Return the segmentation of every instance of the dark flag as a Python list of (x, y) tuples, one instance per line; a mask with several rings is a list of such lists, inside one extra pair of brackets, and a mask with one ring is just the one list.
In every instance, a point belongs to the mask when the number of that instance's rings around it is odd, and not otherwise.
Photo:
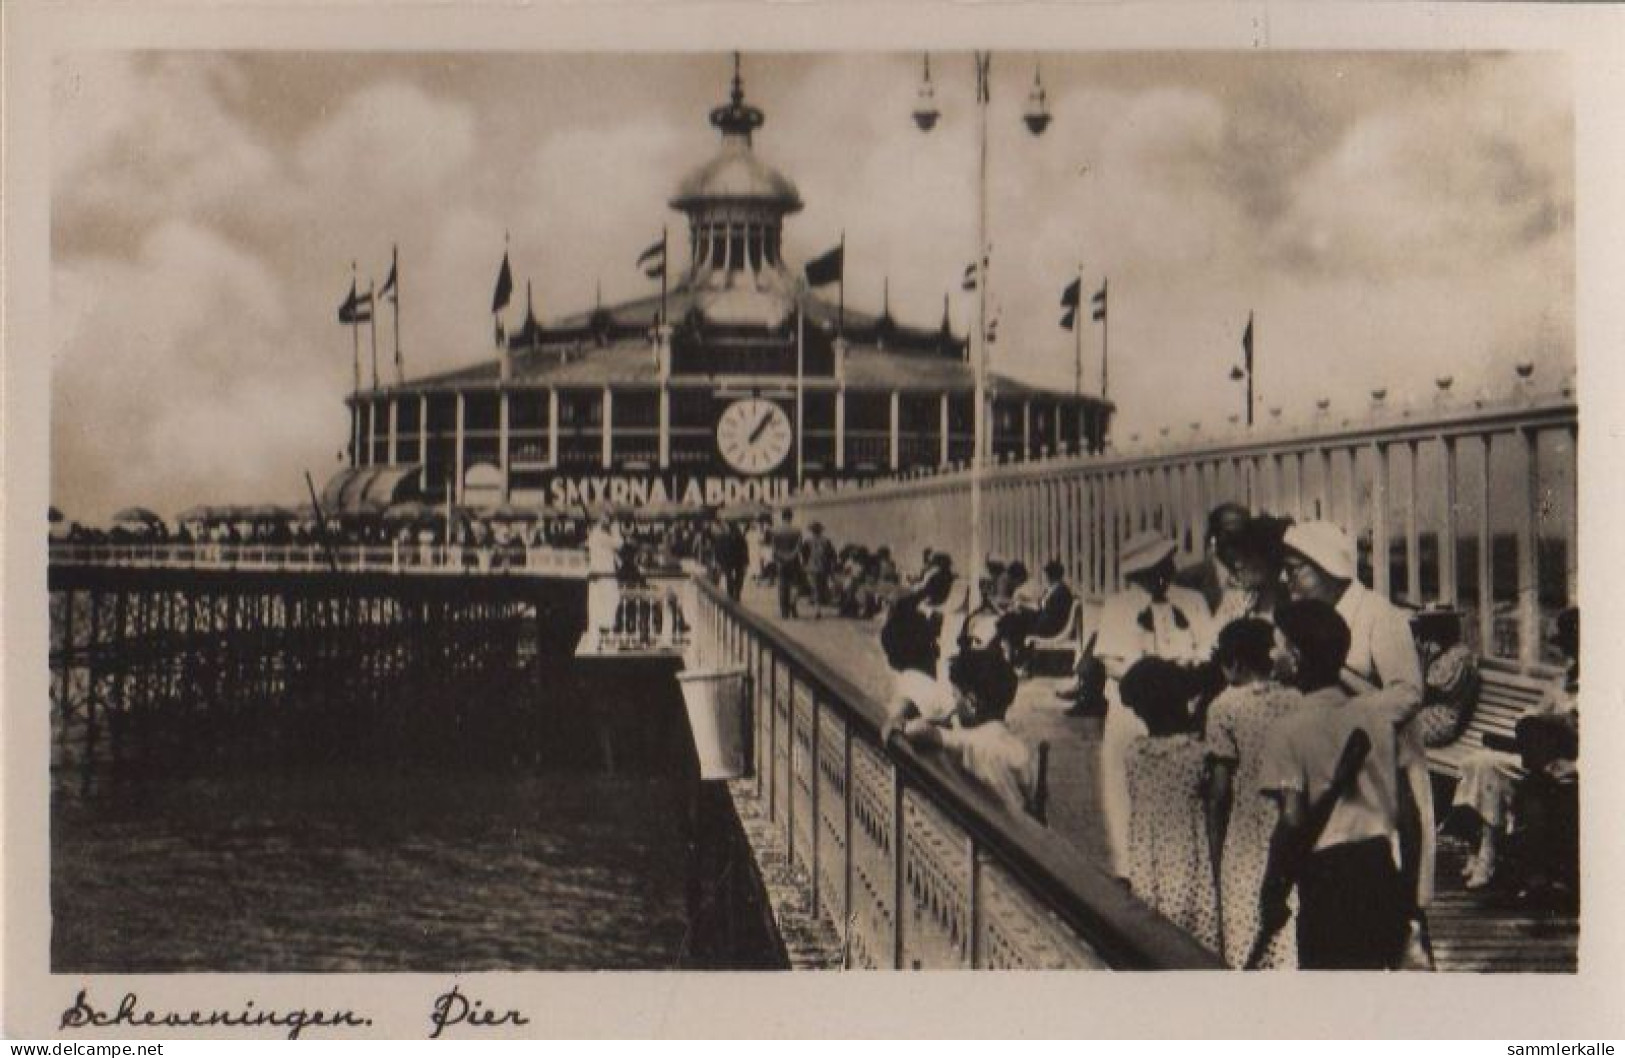
[(841, 281), (844, 273), (844, 240), (843, 243), (807, 263), (805, 270), (806, 279), (809, 286), (818, 287)]
[(372, 294), (358, 294), (355, 281), (353, 280), (349, 294), (339, 309), (338, 316), (339, 322), (343, 324), (356, 324), (372, 322)]
[(513, 289), (513, 280), (508, 255), (505, 250), (494, 292), (491, 312), (496, 313), (502, 311), (509, 303)]
[(1253, 318), (1251, 313), (1242, 338), (1242, 346), (1244, 354), (1245, 373), (1250, 375), (1253, 367), (1253, 353), (1254, 335)]
[(647, 278), (654, 279), (663, 277), (665, 273), (666, 259), (666, 242), (664, 236), (642, 252), (637, 260), (637, 264), (644, 272)]
[(381, 300), (386, 299), (393, 302), (397, 299), (398, 255), (392, 250), (392, 262), (388, 276), (376, 295)]
[(352, 285), (347, 296), (338, 309), (338, 321), (342, 324), (351, 324), (357, 322), (355, 318), (357, 299), (356, 281), (352, 279)]
[(991, 53), (976, 56), (977, 72), (977, 103), (990, 103), (990, 73)]
[(1069, 283), (1064, 289), (1061, 298), (1060, 304), (1066, 310), (1061, 320), (1061, 326), (1068, 331), (1073, 330), (1081, 297), (1081, 277)]
[(1075, 308), (1079, 305), (1081, 294), (1081, 279), (1075, 279), (1065, 287), (1061, 296), (1060, 304), (1064, 308)]
[(1103, 281), (1102, 287), (1092, 296), (1092, 319), (1096, 321), (1105, 321), (1107, 317), (1108, 291), (1106, 281)]
[[(962, 291), (973, 291), (977, 289), (978, 279), (977, 265), (974, 260), (965, 267), (962, 282)], [(982, 266), (985, 270), (990, 262), (990, 255), (984, 255)]]

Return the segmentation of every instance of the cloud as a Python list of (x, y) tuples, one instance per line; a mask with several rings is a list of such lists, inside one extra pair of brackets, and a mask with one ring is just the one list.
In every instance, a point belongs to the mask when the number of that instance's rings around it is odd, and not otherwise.
[(111, 226), (128, 234), (174, 216), (206, 217), (237, 208), (270, 182), (279, 167), (269, 146), (231, 115), (223, 100), (236, 90), (228, 62), (204, 57), (98, 52), (67, 55), (58, 64), (53, 89), (53, 218), (66, 240), (94, 237), (95, 231)]
[[(327, 471), (344, 439), (342, 397), (351, 387), (352, 337), (333, 317), (356, 260), (362, 284), (383, 277), (392, 243), (401, 249), (403, 342), (409, 375), (465, 365), (492, 355), (489, 297), (507, 233), (517, 280), (533, 277), (544, 318), (586, 309), (600, 281), (607, 302), (648, 292), (634, 256), (666, 224), (678, 249), (687, 233), (665, 204), (678, 180), (718, 143), (703, 117), (725, 92), (726, 63), (713, 56), (599, 57), (96, 54), (64, 56), (56, 70), (53, 123), (54, 484), (71, 516), (143, 502), (167, 509), (213, 500), (299, 499), (300, 470)], [(1430, 393), (1434, 374), (1455, 373), (1460, 391), (1496, 386), (1524, 358), (1564, 371), (1574, 358), (1573, 104), (1564, 63), (1544, 55), (1081, 55), (1044, 56), (1054, 123), (1036, 140), (1019, 121), (1031, 70), (1000, 58), (989, 117), (989, 227), (1001, 323), (996, 370), (1070, 389), (1078, 337), (1058, 328), (1060, 288), (1083, 267), (1086, 289), (1111, 276), (1112, 391), (1125, 433), (1224, 421), (1241, 399), (1226, 379), (1250, 310), (1258, 314), (1261, 393), (1296, 414), (1325, 392), (1351, 410), (1378, 383), (1401, 396)], [(942, 122), (926, 136), (909, 120), (920, 69), (914, 56), (846, 54), (747, 58), (747, 95), (768, 114), (755, 149), (798, 184), (807, 207), (786, 222), (786, 256), (793, 268), (847, 234), (847, 305), (872, 311), (888, 278), (896, 317), (934, 327), (950, 290), (954, 327), (964, 334), (976, 300), (958, 289), (962, 267), (976, 256), (976, 110), (964, 55), (934, 63)], [(1081, 338), (1086, 385), (1099, 379), (1100, 327), (1086, 322)], [(387, 312), (378, 333), (384, 361), (393, 340)]]
[(332, 396), (336, 382), (304, 357), (285, 324), (289, 317), (281, 282), (261, 261), (201, 226), (171, 221), (150, 232), (133, 261), (84, 257), (58, 267), (53, 280), (53, 316), (65, 324), (57, 332), (52, 411), (54, 500), (74, 517), (93, 517), (132, 501), (178, 508), (198, 496), (253, 498), (296, 495), (297, 480), (278, 481), (301, 463), (326, 468), (318, 458), (343, 429)]

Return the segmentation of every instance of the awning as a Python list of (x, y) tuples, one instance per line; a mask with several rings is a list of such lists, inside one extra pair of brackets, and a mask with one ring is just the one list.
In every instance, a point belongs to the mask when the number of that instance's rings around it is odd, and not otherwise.
[(324, 486), (321, 495), (322, 514), (327, 517), (354, 517), (379, 515), (393, 504), (409, 498), (415, 490), (407, 486), (421, 469), (421, 464), (404, 465), (379, 465), (346, 469), (339, 472)]

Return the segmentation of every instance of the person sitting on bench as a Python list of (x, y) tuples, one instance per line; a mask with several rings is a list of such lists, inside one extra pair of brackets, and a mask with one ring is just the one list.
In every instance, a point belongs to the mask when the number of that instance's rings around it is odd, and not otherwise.
[[(1564, 820), (1571, 814), (1563, 811), (1577, 782), (1579, 658), (1579, 610), (1570, 608), (1558, 615), (1553, 643), (1568, 661), (1564, 678), (1518, 721), (1512, 739), (1484, 736), (1485, 749), (1464, 760), (1451, 807), (1471, 809), (1478, 823), (1477, 848), (1464, 867), (1468, 890), (1485, 889), (1495, 878), (1499, 851), (1506, 838), (1509, 808), (1520, 808), (1527, 865), (1525, 899), (1563, 896), (1568, 880), (1554, 882), (1554, 876), (1570, 875), (1568, 868), (1574, 858), (1566, 846)], [(1517, 751), (1520, 759), (1516, 766), (1506, 754)]]
[(1026, 605), (1018, 601), (997, 620), (997, 636), (1019, 673), (1030, 664), (1031, 656), (1028, 640), (1032, 638), (1051, 638), (1064, 630), (1071, 618), (1074, 602), (1073, 592), (1065, 581), (1065, 567), (1057, 560), (1052, 559), (1044, 567), (1044, 591), (1036, 605)]

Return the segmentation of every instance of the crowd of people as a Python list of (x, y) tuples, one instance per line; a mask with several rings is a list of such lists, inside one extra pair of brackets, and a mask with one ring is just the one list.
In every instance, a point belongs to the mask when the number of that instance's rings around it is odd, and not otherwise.
[[(1293, 522), (1226, 504), (1211, 512), (1202, 561), (1180, 570), (1175, 541), (1156, 531), (1139, 532), (1118, 549), (1123, 589), (1103, 600), (1094, 634), (1062, 696), (1073, 713), (1103, 715), (1097, 782), (1110, 868), (1145, 901), (1237, 968), (1414, 968), (1432, 965), (1425, 915), (1434, 895), (1436, 816), (1426, 749), (1458, 734), (1473, 703), (1472, 657), (1463, 645), (1419, 622), (1360, 582), (1356, 541), (1329, 521)], [(896, 682), (884, 735), (944, 750), (1012, 807), (1032, 807), (1037, 797), (1035, 752), (1005, 723), (1036, 642), (1069, 628), (1075, 599), (1060, 562), (1047, 563), (1036, 585), (1021, 562), (990, 563), (974, 584), (957, 574), (950, 556), (926, 551), (917, 577), (889, 580), (879, 641)], [(1527, 830), (1524, 855), (1533, 888), (1549, 895), (1575, 883), (1564, 871), (1564, 794), (1572, 801), (1577, 745), (1577, 616), (1564, 612), (1556, 642), (1571, 661), (1568, 677), (1500, 750), (1471, 757), (1453, 798), (1477, 820), (1477, 852), (1467, 865), (1471, 888), (1486, 884), (1508, 835), (1510, 805)], [(818, 525), (801, 532), (787, 514), (766, 539), (767, 559), (778, 569), (780, 616), (795, 617), (798, 592), (817, 601), (843, 562)]]

